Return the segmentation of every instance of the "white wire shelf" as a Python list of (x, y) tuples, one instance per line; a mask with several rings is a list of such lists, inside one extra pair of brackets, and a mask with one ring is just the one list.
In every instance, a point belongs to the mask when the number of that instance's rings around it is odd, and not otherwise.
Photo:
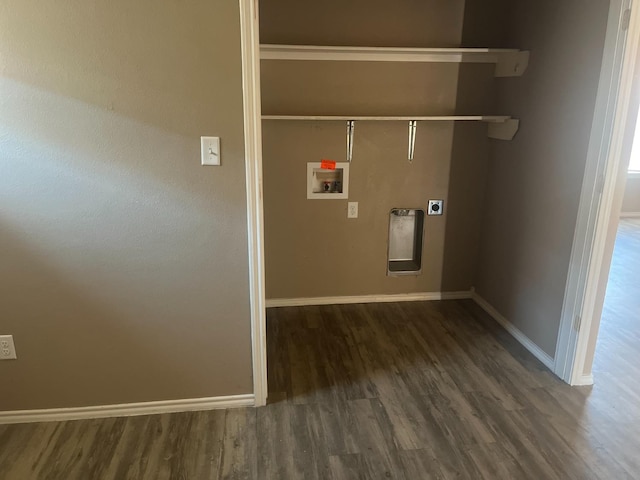
[(516, 49), (468, 48), (427, 48), (381, 47), (333, 46), (288, 45), (262, 44), (260, 48), (262, 60), (332, 61), (404, 62), (463, 63), (491, 63), (496, 64), (495, 77), (521, 76), (528, 66), (529, 52)]

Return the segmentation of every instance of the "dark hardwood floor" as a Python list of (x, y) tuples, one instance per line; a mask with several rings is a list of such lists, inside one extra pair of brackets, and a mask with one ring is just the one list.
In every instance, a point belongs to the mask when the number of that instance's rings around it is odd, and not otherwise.
[(269, 406), (262, 408), (53, 423), (0, 426), (0, 480), (61, 479), (350, 479), (365, 478), (430, 479), (640, 479), (640, 288), (636, 279), (640, 268), (640, 221), (623, 223), (615, 255), (612, 286), (608, 294), (596, 362), (594, 387), (572, 388), (562, 383), (471, 301), (424, 302), (270, 309), (268, 313)]

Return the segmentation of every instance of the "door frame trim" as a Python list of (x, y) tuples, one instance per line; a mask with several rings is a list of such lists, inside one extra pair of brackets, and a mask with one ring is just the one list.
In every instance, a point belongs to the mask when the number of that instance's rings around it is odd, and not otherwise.
[(632, 0), (612, 0), (609, 15), (601, 73), (583, 183), (566, 287), (555, 357), (555, 373), (570, 385), (583, 385), (590, 372), (584, 373), (586, 354), (592, 327), (599, 319), (593, 317), (602, 306), (604, 295), (598, 295), (605, 257), (613, 251), (613, 243), (607, 241), (607, 234), (611, 219), (616, 193), (619, 189), (619, 173), (621, 166), (621, 155), (629, 103), (632, 96), (633, 79), (640, 36), (640, 8), (630, 9), (629, 27), (626, 31), (622, 26), (625, 21), (625, 11), (631, 8)]
[[(610, 9), (601, 74), (574, 239), (555, 355), (555, 373), (569, 384), (577, 384), (584, 380), (583, 369), (594, 314), (601, 306), (598, 294), (604, 258), (614, 249), (612, 243), (606, 241), (616, 192), (619, 188), (620, 159), (636, 61), (635, 57), (640, 41), (640, 9), (632, 8), (628, 32), (620, 28), (625, 10), (630, 8), (633, 0), (612, 0)], [(262, 160), (258, 0), (239, 0), (240, 12), (244, 118), (250, 299), (251, 304), (252, 359), (255, 406), (266, 405), (267, 396), (266, 324), (264, 262), (264, 234)], [(629, 38), (629, 48), (624, 48)], [(578, 326), (575, 318), (581, 318)]]
[(253, 386), (256, 407), (266, 405), (268, 388), (267, 383), (266, 330), (264, 256), (264, 231), (261, 123), (260, 70), (260, 61), (258, 7), (257, 0), (239, 0), (240, 15), (242, 64), (244, 135), (246, 178), (249, 275), (249, 284), (251, 308), (252, 356)]

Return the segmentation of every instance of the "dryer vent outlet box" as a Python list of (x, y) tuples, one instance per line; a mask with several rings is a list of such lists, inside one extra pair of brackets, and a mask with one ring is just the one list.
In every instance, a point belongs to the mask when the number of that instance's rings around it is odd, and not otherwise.
[(424, 210), (416, 209), (394, 209), (390, 211), (389, 223), (388, 266), (387, 275), (417, 275), (421, 273), (422, 265), (422, 259), (424, 223), (425, 214)]

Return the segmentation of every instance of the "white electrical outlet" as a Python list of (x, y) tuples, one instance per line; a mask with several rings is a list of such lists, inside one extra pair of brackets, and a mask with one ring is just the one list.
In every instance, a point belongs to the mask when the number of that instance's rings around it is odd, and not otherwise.
[(15, 347), (12, 335), (0, 335), (0, 360), (18, 359), (17, 358)]
[(358, 218), (358, 202), (348, 202), (348, 218)]

